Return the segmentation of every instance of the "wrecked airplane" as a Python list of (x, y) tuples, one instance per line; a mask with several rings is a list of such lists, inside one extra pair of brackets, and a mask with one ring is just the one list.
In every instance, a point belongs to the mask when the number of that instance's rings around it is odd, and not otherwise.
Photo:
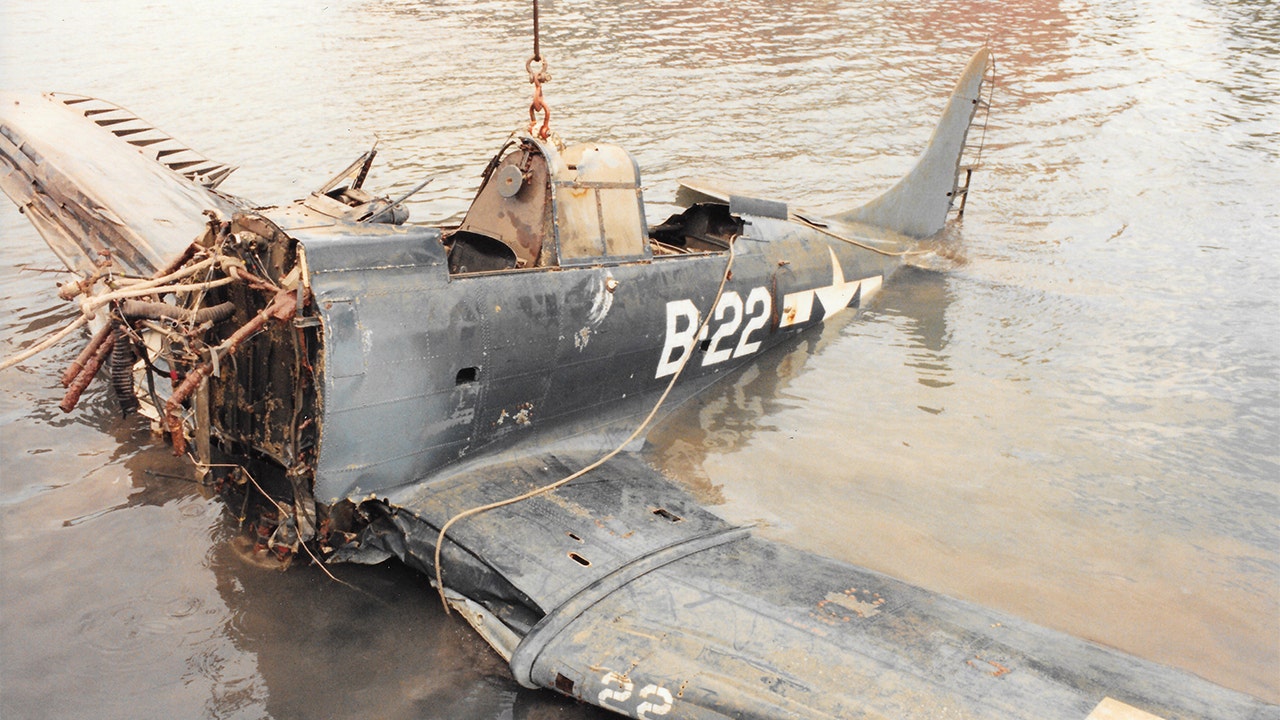
[(681, 186), (681, 213), (648, 227), (638, 167), (626, 150), (602, 143), (565, 145), (543, 128), (512, 135), (485, 170), (474, 201), (458, 226), (408, 224), (403, 203), (364, 190), (372, 149), (306, 199), (264, 208), (218, 190), (234, 167), (211, 161), (116, 105), (73, 94), (0, 98), (0, 185), (77, 277), (59, 292), (83, 311), (74, 324), (4, 364), (9, 365), (88, 326), (93, 338), (65, 375), (67, 412), (93, 377), (105, 371), (123, 410), (143, 412), (198, 469), (250, 511), (259, 553), (329, 562), (402, 561), (428, 575), (441, 595), (509, 664), (515, 679), (637, 718), (813, 717), (1234, 718), (1275, 717), (1263, 703), (1191, 676), (759, 537), (714, 515), (637, 453), (655, 416), (788, 340), (864, 303), (943, 225), (968, 187), (962, 160), (991, 65), (985, 48), (970, 59), (929, 145), (912, 172), (878, 199), (843, 213), (823, 215), (694, 181)]

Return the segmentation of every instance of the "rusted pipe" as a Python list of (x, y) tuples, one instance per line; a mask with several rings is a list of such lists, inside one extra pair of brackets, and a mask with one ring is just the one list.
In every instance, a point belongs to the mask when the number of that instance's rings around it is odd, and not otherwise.
[(112, 333), (113, 325), (109, 323), (100, 329), (72, 363), (63, 373), (61, 377), (61, 382), (64, 388), (70, 386), (83, 369), (85, 365), (102, 344)]
[(115, 345), (115, 334), (108, 333), (107, 338), (87, 361), (81, 370), (70, 384), (59, 407), (65, 413), (70, 413), (76, 406), (82, 394), (91, 382), (107, 356)]
[(89, 314), (98, 308), (115, 301), (146, 296), (211, 289), (235, 282), (235, 278), (225, 277), (217, 280), (154, 287), (149, 284), (155, 281), (150, 281), (98, 296), (90, 296), (81, 301), (83, 313)]
[(212, 372), (212, 366), (206, 363), (199, 366), (189, 373), (181, 384), (176, 388), (165, 405), (165, 416), (164, 421), (170, 435), (174, 455), (180, 456), (186, 453), (186, 440), (180, 411), (182, 404), (195, 390), (201, 381)]
[[(165, 404), (164, 410), (165, 414), (164, 423), (169, 432), (175, 455), (183, 455), (186, 451), (186, 442), (181, 414), (182, 405), (198, 387), (201, 381), (212, 373), (212, 362), (204, 362), (192, 370), (178, 386)], [(295, 299), (294, 294), (281, 289), (270, 304), (239, 328), (225, 341), (212, 351), (224, 356), (233, 354), (241, 343), (262, 328), (272, 318), (283, 321), (292, 318), (295, 313)]]
[(189, 277), (216, 264), (218, 260), (218, 256), (212, 256), (166, 273), (162, 275), (156, 275), (146, 279), (119, 278), (117, 285), (122, 289), (158, 288), (172, 283), (177, 280)]

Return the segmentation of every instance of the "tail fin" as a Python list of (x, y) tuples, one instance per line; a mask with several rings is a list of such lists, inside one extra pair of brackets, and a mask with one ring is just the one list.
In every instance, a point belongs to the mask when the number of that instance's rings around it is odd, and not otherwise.
[(871, 224), (914, 237), (928, 237), (942, 228), (957, 192), (961, 156), (965, 148), (968, 131), (981, 101), (982, 84), (992, 62), (990, 51), (984, 47), (975, 53), (969, 61), (923, 154), (911, 171), (888, 191), (864, 205), (834, 216), (838, 220)]

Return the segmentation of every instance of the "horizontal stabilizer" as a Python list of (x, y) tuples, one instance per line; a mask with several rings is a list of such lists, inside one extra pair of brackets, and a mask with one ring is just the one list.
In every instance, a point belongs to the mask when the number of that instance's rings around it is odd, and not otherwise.
[(700, 203), (714, 203), (727, 204), (731, 195), (738, 193), (729, 189), (722, 183), (699, 178), (680, 180), (675, 200), (675, 205), (687, 208)]
[(731, 214), (789, 219), (791, 210), (786, 202), (762, 198), (721, 183), (699, 179), (687, 179), (679, 182), (675, 202), (676, 206), (687, 207), (704, 203), (729, 205)]

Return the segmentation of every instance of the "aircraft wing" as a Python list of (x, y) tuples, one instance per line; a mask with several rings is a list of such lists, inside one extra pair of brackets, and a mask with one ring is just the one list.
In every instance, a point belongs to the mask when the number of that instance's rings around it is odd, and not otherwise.
[(0, 94), (0, 188), (21, 209), (68, 268), (88, 275), (107, 252), (121, 269), (137, 276), (150, 276), (177, 258), (204, 231), (206, 210), (218, 210), (228, 216), (237, 208), (234, 200), (213, 190), (234, 168), (208, 160), (118, 106), (88, 97), (51, 93), (43, 95)]
[[(448, 530), (442, 572), (452, 603), (509, 662), (517, 680), (527, 687), (545, 687), (634, 717), (979, 718), (1149, 718), (1134, 708), (1165, 718), (1261, 718), (1263, 704), (1198, 678), (849, 565), (773, 542), (715, 516), (634, 453), (623, 453), (583, 478), (547, 494), (466, 518)], [(394, 555), (431, 575), (438, 528), (454, 514), (552, 482), (596, 458), (579, 450), (518, 457), (401, 491), (363, 507), (377, 517), (347, 559), (375, 561)]]

